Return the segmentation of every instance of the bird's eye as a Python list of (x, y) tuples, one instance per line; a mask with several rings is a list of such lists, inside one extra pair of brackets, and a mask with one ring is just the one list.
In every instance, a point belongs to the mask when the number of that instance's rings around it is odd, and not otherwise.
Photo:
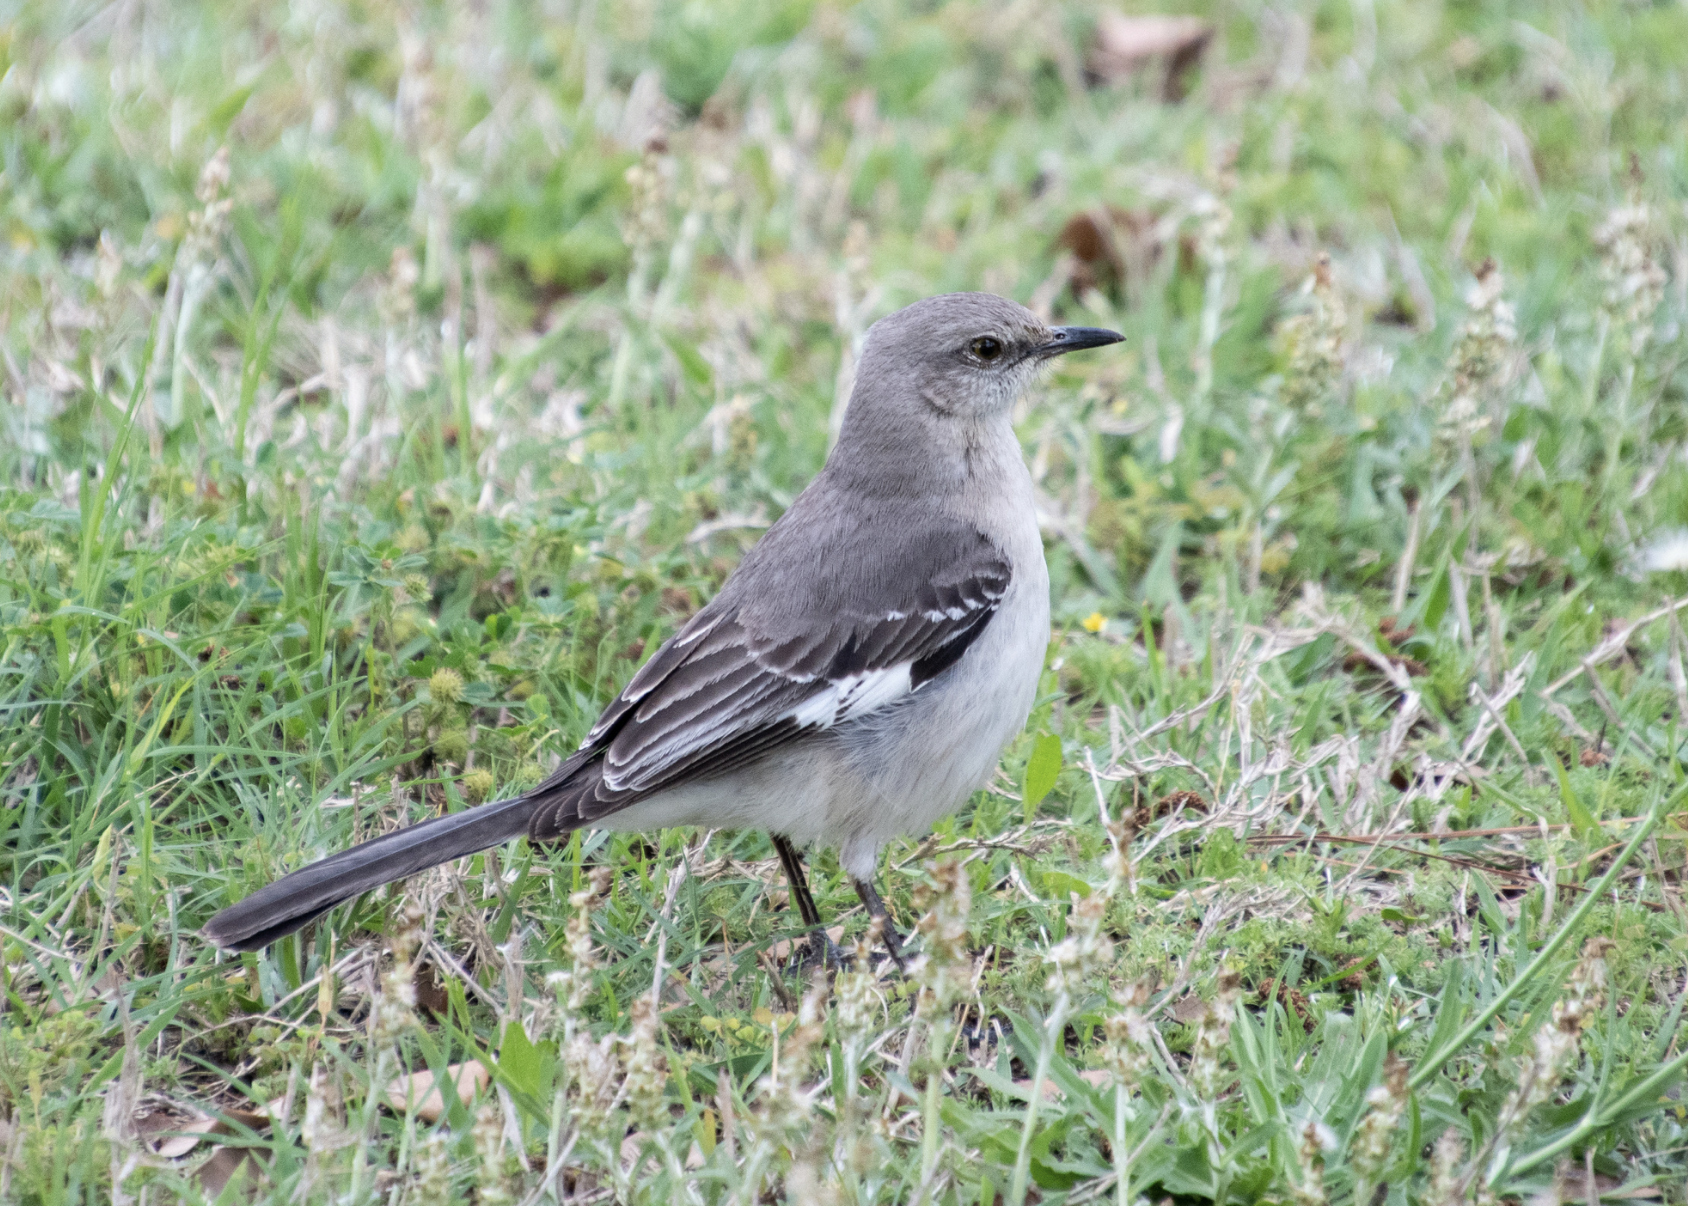
[(1000, 341), (992, 337), (986, 336), (974, 339), (970, 346), (972, 353), (981, 360), (988, 362), (996, 359), (1002, 354), (1003, 346)]

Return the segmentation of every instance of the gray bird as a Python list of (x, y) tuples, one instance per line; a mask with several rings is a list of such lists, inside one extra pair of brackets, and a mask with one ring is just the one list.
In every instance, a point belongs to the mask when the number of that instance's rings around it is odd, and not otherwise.
[(927, 298), (877, 322), (869, 331), (837, 445), (821, 472), (751, 550), (718, 593), (637, 672), (558, 771), (531, 792), (397, 830), (289, 874), (212, 917), (203, 931), (218, 947), (257, 950), (367, 890), (525, 834), (534, 842), (556, 841), (581, 828), (645, 831), (673, 826), (762, 829), (771, 833), (801, 918), (818, 947), (826, 940), (796, 847), (813, 842), (832, 846), (900, 966), (900, 945), (873, 884), (880, 848), (894, 836), (924, 832), (985, 783), (1032, 707), (1049, 633), (1048, 575), (1034, 510), (1032, 483), (1011, 425), (1012, 407), (1041, 365), (1056, 355), (1122, 340), (1108, 329), (1047, 326), (1025, 307), (991, 294), (963, 293)]

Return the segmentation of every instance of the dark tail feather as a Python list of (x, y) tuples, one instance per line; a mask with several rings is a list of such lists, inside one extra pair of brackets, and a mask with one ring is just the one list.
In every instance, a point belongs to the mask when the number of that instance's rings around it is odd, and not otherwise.
[(240, 951), (257, 950), (298, 929), (335, 906), (379, 886), (460, 857), (482, 851), (525, 833), (538, 802), (529, 796), (489, 804), (429, 820), (374, 839), (286, 875), (213, 916), (202, 932), (219, 947)]

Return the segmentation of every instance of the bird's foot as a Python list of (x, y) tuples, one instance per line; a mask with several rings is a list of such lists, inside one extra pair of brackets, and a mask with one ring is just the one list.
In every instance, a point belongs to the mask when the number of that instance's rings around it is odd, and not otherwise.
[(870, 881), (854, 880), (854, 885), (870, 916), (869, 943), (883, 942), (891, 960), (900, 974), (906, 975), (907, 969), (901, 937), (892, 921), (882, 899)]
[(897, 969), (898, 973), (906, 976), (907, 969), (901, 937), (895, 927), (891, 925), (887, 919), (883, 927), (882, 937), (888, 954)]
[(799, 974), (805, 974), (817, 968), (835, 971), (849, 968), (850, 956), (840, 948), (830, 934), (823, 928), (817, 927), (809, 931), (807, 942), (793, 945), (788, 966)]
[(849, 958), (839, 947), (831, 936), (823, 929), (818, 928), (811, 931), (809, 943), (810, 956), (821, 966), (837, 970), (846, 968), (849, 964)]

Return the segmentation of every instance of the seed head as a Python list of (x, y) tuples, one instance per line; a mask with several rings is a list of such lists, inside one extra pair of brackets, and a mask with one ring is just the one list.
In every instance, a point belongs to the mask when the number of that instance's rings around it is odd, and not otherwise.
[(1380, 1179), (1390, 1153), (1393, 1134), (1399, 1125), (1408, 1103), (1408, 1065), (1392, 1053), (1385, 1060), (1383, 1082), (1371, 1089), (1366, 1096), (1367, 1109), (1355, 1131), (1349, 1163), (1358, 1180), (1370, 1184)]
[(1063, 991), (1073, 995), (1081, 992), (1088, 977), (1111, 960), (1114, 945), (1101, 929), (1109, 900), (1105, 892), (1093, 892), (1088, 896), (1080, 898), (1074, 906), (1068, 937), (1049, 950), (1047, 957), (1052, 967), (1047, 986), (1050, 991)]
[(489, 1099), (476, 1111), (472, 1132), (478, 1171), (478, 1201), (489, 1206), (504, 1206), (515, 1201), (510, 1179), (504, 1147), (504, 1124), (502, 1113), (495, 1100)]
[(1323, 403), (1329, 399), (1341, 381), (1344, 365), (1343, 338), (1347, 319), (1341, 297), (1334, 283), (1329, 255), (1321, 253), (1304, 287), (1309, 303), (1307, 311), (1285, 322), (1280, 330), (1288, 355), (1281, 396), (1290, 409), (1303, 417), (1318, 418), (1323, 414)]
[(1653, 316), (1662, 300), (1666, 275), (1653, 258), (1651, 249), (1656, 223), (1651, 207), (1633, 193), (1626, 203), (1612, 209), (1593, 237), (1601, 250), (1600, 274), (1606, 285), (1604, 308), (1619, 328), (1632, 358), (1640, 356), (1650, 336)]
[(626, 1067), (625, 1086), (634, 1117), (644, 1128), (653, 1129), (665, 1120), (664, 1097), (668, 1075), (666, 1059), (658, 1044), (661, 1020), (649, 997), (641, 995), (631, 1003), (632, 1026), (626, 1044), (625, 1063)]
[(464, 687), (464, 680), (458, 672), (448, 667), (441, 667), (433, 672), (429, 679), (430, 699), (437, 704), (453, 704), (461, 699)]
[(415, 974), (412, 959), (421, 939), (422, 909), (415, 901), (406, 902), (389, 941), (393, 962), (382, 978), (381, 989), (371, 1020), (372, 1033), (377, 1044), (391, 1043), (398, 1035), (415, 1026)]
[(1423, 1200), (1426, 1206), (1462, 1206), (1465, 1199), (1466, 1178), (1460, 1170), (1464, 1159), (1464, 1147), (1458, 1133), (1450, 1127), (1438, 1139), (1432, 1152), (1430, 1184)]
[(330, 1152), (346, 1146), (351, 1140), (341, 1125), (341, 1097), (337, 1084), (322, 1061), (318, 1061), (313, 1066), (307, 1091), (301, 1137), (307, 1151), (314, 1155)]
[(1135, 875), (1130, 853), (1136, 830), (1136, 814), (1134, 809), (1128, 809), (1122, 818), (1107, 820), (1106, 827), (1110, 840), (1110, 851), (1104, 856), (1103, 865), (1109, 875), (1108, 894), (1114, 896), (1122, 887), (1129, 892), (1135, 892)]
[(202, 207), (188, 214), (188, 234), (184, 244), (184, 251), (189, 261), (213, 250), (226, 224), (233, 201), (225, 195), (230, 179), (230, 157), (227, 145), (218, 149), (203, 167), (196, 188), (196, 198)]
[(850, 968), (839, 973), (834, 986), (837, 999), (836, 1019), (840, 1039), (844, 1041), (867, 1039), (878, 1031), (882, 1008), (877, 989), (877, 980), (871, 969), (871, 954), (882, 940), (883, 928), (881, 919), (875, 917), (854, 947)]
[(416, 1162), (415, 1200), (419, 1206), (451, 1206), (450, 1162), (446, 1136), (437, 1131), (420, 1144)]
[(433, 743), (433, 753), (440, 762), (461, 763), (466, 759), (469, 748), (467, 729), (453, 728), (440, 733)]
[(1548, 1022), (1537, 1031), (1532, 1040), (1532, 1054), (1519, 1071), (1517, 1084), (1504, 1103), (1496, 1128), (1502, 1135), (1515, 1135), (1531, 1110), (1552, 1100), (1580, 1047), (1581, 1034), (1602, 1004), (1607, 977), (1605, 954), (1614, 945), (1609, 939), (1591, 938), (1569, 980), (1564, 997), (1554, 1005)]
[(1240, 979), (1234, 971), (1227, 969), (1220, 972), (1219, 989), (1213, 1002), (1208, 1005), (1199, 1021), (1192, 1049), (1190, 1072), (1191, 1084), (1200, 1099), (1207, 1102), (1214, 1102), (1224, 1085), (1221, 1057), (1228, 1045), (1236, 1003), (1240, 997)]
[(967, 946), (967, 927), (971, 904), (970, 880), (964, 866), (952, 860), (926, 864), (932, 886), (923, 890), (918, 901), (926, 910), (916, 927), (923, 939), (924, 955), (917, 960), (910, 973), (911, 978), (919, 987), (916, 1015), (929, 1020), (946, 1013), (970, 981), (971, 956)]
[(591, 936), (591, 913), (608, 895), (612, 881), (612, 873), (608, 867), (593, 868), (586, 887), (570, 895), (569, 902), (575, 913), (565, 925), (564, 946), (570, 965), (569, 969), (551, 973), (546, 980), (557, 994), (562, 1009), (565, 1034), (571, 1033), (572, 1021), (583, 1007), (591, 987), (591, 973), (598, 965)]
[(1149, 1062), (1149, 1049), (1153, 1039), (1148, 1022), (1141, 1011), (1150, 998), (1149, 985), (1143, 981), (1138, 981), (1114, 997), (1120, 1011), (1104, 1018), (1103, 1027), (1105, 1042), (1103, 1053), (1105, 1066), (1118, 1084), (1130, 1088), (1135, 1086)]
[(1301, 1206), (1324, 1206), (1328, 1199), (1323, 1179), (1325, 1155), (1334, 1150), (1337, 1144), (1336, 1136), (1326, 1124), (1317, 1119), (1309, 1119), (1303, 1127), (1296, 1154), (1302, 1182), (1294, 1190), (1294, 1200)]
[(538, 786), (544, 777), (542, 770), (538, 765), (530, 762), (522, 764), (516, 771), (512, 780), (513, 785), (518, 791), (527, 792)]
[(1437, 426), (1437, 439), (1456, 448), (1485, 431), (1492, 424), (1486, 406), (1506, 383), (1511, 367), (1511, 351), (1517, 339), (1514, 310), (1504, 297), (1504, 276), (1493, 260), (1488, 258), (1476, 269), (1475, 280), (1466, 297), (1468, 315), (1452, 353), (1442, 409)]

